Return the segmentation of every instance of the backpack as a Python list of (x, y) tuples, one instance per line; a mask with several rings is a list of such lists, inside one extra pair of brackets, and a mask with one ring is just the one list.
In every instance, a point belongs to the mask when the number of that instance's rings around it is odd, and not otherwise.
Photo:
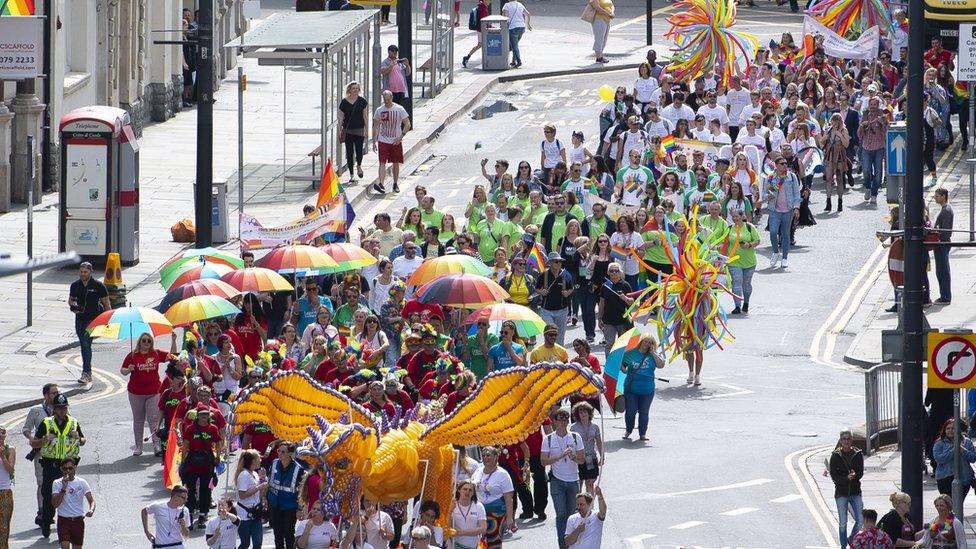
[(468, 28), (473, 31), (477, 31), (480, 29), (480, 25), (479, 6), (477, 5), (472, 8), (469, 14)]

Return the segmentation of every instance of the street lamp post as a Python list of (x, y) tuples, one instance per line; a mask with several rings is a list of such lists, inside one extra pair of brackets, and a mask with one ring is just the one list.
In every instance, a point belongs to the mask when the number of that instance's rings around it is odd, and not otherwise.
[[(397, 0), (396, 10), (397, 24), (397, 38), (400, 55), (409, 59), (411, 68), (415, 67), (415, 59), (413, 59), (413, 43), (412, 0)], [(411, 120), (413, 116), (412, 104), (413, 92), (413, 79), (411, 73), (406, 74), (407, 94), (403, 106)]]
[(924, 334), (922, 309), (924, 268), (927, 254), (923, 244), (923, 135), (923, 98), (922, 93), (923, 53), (925, 46), (923, 1), (909, 2), (909, 41), (907, 103), (907, 151), (904, 193), (905, 242), (903, 307), (904, 332), (902, 374), (902, 488), (911, 498), (911, 514), (916, 528), (920, 528), (923, 513), (922, 500), (922, 474), (924, 443), (922, 436), (922, 355)]
[(653, 41), (652, 20), (652, 0), (646, 0), (646, 45), (651, 46)]
[(196, 248), (202, 248), (212, 246), (213, 130), (213, 0), (200, 0), (197, 34), (197, 141), (195, 202)]

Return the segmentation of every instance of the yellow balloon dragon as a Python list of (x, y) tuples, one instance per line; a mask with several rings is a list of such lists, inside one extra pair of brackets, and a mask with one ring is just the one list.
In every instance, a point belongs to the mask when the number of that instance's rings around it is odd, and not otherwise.
[(489, 373), (453, 412), (444, 416), (439, 402), (420, 403), (412, 410), (398, 411), (398, 417), (377, 416), (328, 385), (322, 385), (303, 372), (291, 371), (276, 374), (269, 380), (246, 390), (238, 397), (234, 410), (235, 431), (239, 432), (252, 423), (266, 424), (278, 438), (300, 444), (298, 456), (308, 462), (322, 464), (325, 472), (321, 492), (326, 511), (347, 517), (356, 509), (361, 493), (382, 504), (408, 500), (419, 494), (422, 500), (432, 499), (448, 510), (453, 499), (455, 451), (452, 445), (509, 445), (521, 441), (525, 435), (538, 428), (553, 405), (563, 398), (576, 394), (593, 397), (603, 392), (603, 382), (600, 376), (574, 363), (541, 363), (526, 367), (514, 367)]

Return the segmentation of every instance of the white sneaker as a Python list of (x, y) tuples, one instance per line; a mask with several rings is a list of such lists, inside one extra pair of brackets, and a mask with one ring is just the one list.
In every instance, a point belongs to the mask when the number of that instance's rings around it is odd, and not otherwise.
[(689, 373), (687, 378), (686, 383), (691, 384), (695, 380), (695, 376), (691, 373)]
[(872, 196), (870, 199), (870, 204), (875, 205), (877, 204), (877, 198), (876, 196)]
[(773, 268), (777, 268), (779, 265), (782, 258), (782, 254), (780, 253), (774, 253), (771, 258), (770, 263), (770, 267)]
[(700, 386), (701, 384), (700, 377), (696, 375), (695, 377), (694, 375), (694, 380), (693, 385), (696, 386)]
[(789, 267), (789, 262), (788, 258), (784, 258), (781, 262), (781, 267), (784, 268), (784, 269)]

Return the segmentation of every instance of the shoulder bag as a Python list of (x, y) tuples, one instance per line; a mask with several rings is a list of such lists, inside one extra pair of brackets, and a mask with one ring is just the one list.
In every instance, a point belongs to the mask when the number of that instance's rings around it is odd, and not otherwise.
[(593, 5), (589, 0), (584, 7), (581, 15), (581, 19), (591, 24), (594, 20), (596, 15), (596, 10)]

